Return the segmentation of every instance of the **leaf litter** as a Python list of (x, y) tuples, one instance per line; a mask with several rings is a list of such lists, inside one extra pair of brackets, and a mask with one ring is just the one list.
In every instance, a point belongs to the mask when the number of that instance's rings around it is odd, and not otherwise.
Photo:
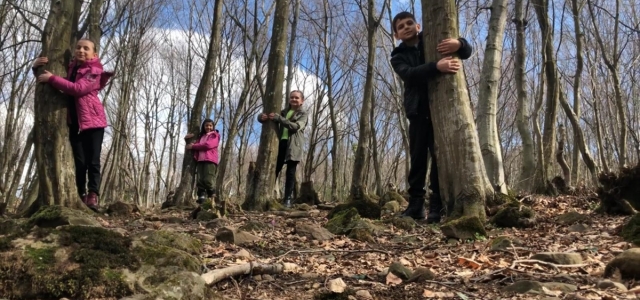
[[(487, 227), (488, 235), (475, 241), (448, 241), (436, 226), (421, 224), (408, 231), (386, 225), (386, 229), (374, 238), (374, 242), (363, 242), (340, 235), (324, 242), (296, 234), (294, 229), (301, 221), (321, 228), (327, 221), (325, 211), (308, 218), (288, 218), (285, 213), (264, 212), (260, 213), (248, 212), (227, 216), (225, 226), (238, 228), (250, 221), (262, 223), (266, 226), (249, 231), (260, 240), (243, 246), (215, 241), (216, 226), (188, 218), (189, 212), (176, 210), (142, 216), (138, 219), (122, 220), (115, 218), (100, 221), (108, 227), (123, 227), (130, 233), (148, 229), (176, 230), (199, 237), (208, 236), (213, 238), (200, 238), (204, 245), (201, 257), (206, 271), (247, 263), (294, 263), (300, 268), (295, 272), (259, 276), (247, 276), (225, 280), (215, 284), (214, 288), (227, 299), (311, 299), (323, 289), (352, 291), (351, 299), (360, 299), (358, 295), (367, 295), (375, 299), (526, 299), (550, 297), (569, 299), (635, 299), (640, 293), (640, 285), (633, 282), (624, 282), (629, 290), (625, 292), (613, 289), (600, 290), (595, 286), (601, 280), (606, 263), (634, 245), (623, 241), (617, 234), (626, 218), (594, 214), (591, 210), (594, 206), (593, 197), (560, 196), (553, 198), (538, 195), (528, 197), (528, 204), (537, 212), (538, 226), (524, 229)], [(513, 294), (502, 292), (503, 288), (521, 280), (566, 283), (578, 286), (577, 291), (567, 292), (543, 287), (540, 294)], [(539, 252), (579, 252), (584, 260), (580, 267), (564, 267), (528, 259)], [(418, 282), (405, 282), (387, 270), (393, 262), (399, 262), (410, 269), (426, 268), (435, 273), (435, 279)], [(570, 211), (588, 215), (586, 232), (571, 232), (568, 225), (562, 225), (557, 220), (557, 216)], [(489, 244), (498, 236), (520, 241), (503, 251), (492, 251)]]

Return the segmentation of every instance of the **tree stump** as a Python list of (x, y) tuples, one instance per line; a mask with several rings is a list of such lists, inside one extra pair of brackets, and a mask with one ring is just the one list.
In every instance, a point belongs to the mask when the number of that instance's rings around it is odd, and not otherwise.
[(314, 188), (313, 181), (309, 181), (305, 182), (302, 182), (300, 186), (300, 190), (299, 195), (296, 199), (295, 203), (299, 203), (300, 204), (304, 203), (310, 205), (316, 205), (320, 204), (320, 202), (318, 194), (315, 190)]

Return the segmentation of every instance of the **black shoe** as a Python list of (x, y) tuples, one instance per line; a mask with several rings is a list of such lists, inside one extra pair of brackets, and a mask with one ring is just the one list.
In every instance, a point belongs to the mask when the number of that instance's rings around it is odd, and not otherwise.
[(195, 201), (199, 204), (200, 204), (204, 203), (206, 199), (204, 195), (199, 195), (197, 200)]
[(435, 224), (440, 223), (441, 219), (442, 207), (442, 202), (440, 196), (435, 194), (432, 194), (429, 200), (429, 212), (426, 220), (428, 224)]
[(410, 217), (417, 220), (421, 220), (425, 218), (425, 214), (424, 203), (425, 202), (424, 198), (410, 198), (408, 207), (407, 208), (401, 215), (401, 217)]

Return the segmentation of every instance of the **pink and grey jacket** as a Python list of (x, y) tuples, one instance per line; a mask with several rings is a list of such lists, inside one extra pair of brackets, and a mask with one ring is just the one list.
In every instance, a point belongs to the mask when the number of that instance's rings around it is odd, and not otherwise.
[[(74, 98), (78, 117), (79, 131), (90, 129), (103, 128), (107, 128), (107, 120), (105, 110), (98, 96), (99, 91), (105, 87), (108, 81), (114, 74), (110, 72), (105, 72), (99, 58), (94, 58), (86, 61), (80, 65), (77, 71), (75, 83), (59, 76), (51, 76), (48, 82), (51, 86)], [(68, 69), (68, 76), (70, 76), (76, 64), (76, 60), (72, 60)]]
[(220, 138), (219, 134), (214, 130), (202, 136), (197, 142), (192, 145), (192, 149), (195, 160), (199, 162), (212, 162), (217, 165), (219, 162), (218, 147)]

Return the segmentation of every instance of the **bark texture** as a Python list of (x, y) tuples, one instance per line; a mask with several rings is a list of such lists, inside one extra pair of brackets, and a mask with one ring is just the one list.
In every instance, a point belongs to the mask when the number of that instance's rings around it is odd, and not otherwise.
[[(493, 196), (493, 189), (487, 177), (481, 154), (478, 137), (471, 108), (463, 70), (453, 75), (442, 75), (430, 82), (428, 86), (432, 119), (434, 128), (441, 194), (447, 209), (447, 215), (453, 219), (464, 217), (478, 217), (482, 222), (486, 218), (484, 205), (486, 198)], [(436, 52), (437, 42), (447, 38), (457, 38), (459, 34), (456, 5), (454, 0), (422, 0), (424, 28), (430, 28), (424, 31), (424, 39), (426, 61), (437, 61), (442, 57)]]

